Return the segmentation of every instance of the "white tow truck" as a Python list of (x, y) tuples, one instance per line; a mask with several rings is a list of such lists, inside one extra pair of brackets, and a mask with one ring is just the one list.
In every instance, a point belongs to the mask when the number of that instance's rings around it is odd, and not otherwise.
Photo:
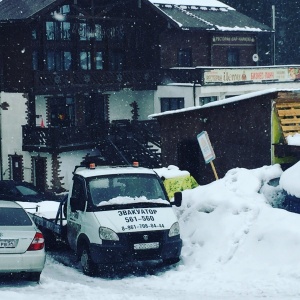
[(83, 272), (87, 275), (94, 275), (97, 269), (112, 264), (148, 260), (162, 260), (167, 264), (172, 264), (179, 261), (182, 245), (177, 218), (171, 205), (181, 206), (182, 196), (180, 192), (175, 194), (174, 202), (170, 203), (163, 184), (159, 176), (151, 169), (139, 167), (96, 167), (92, 164), (88, 167), (76, 167), (73, 173), (72, 187), (65, 201), (61, 202), (55, 216), (51, 218), (45, 216), (39, 208), (29, 211), (33, 219), (45, 236), (46, 242), (52, 243), (58, 238), (66, 242), (76, 254), (81, 263)]

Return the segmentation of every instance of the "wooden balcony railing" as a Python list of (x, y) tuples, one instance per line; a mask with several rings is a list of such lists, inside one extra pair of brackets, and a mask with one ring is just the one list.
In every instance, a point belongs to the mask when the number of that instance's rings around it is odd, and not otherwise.
[(23, 151), (30, 151), (49, 152), (75, 150), (84, 149), (95, 146), (103, 139), (107, 136), (107, 128), (105, 124), (101, 125), (88, 126), (72, 127), (48, 127), (50, 128), (32, 127), (25, 125), (23, 127)]
[(97, 71), (70, 71), (72, 72), (64, 71), (53, 72), (45, 71), (34, 71), (34, 86), (36, 90), (48, 88), (62, 88), (91, 87), (95, 87), (103, 89), (112, 89), (117, 90), (122, 88), (143, 89), (156, 89), (157, 84), (157, 80), (159, 80), (159, 72), (151, 70), (135, 71), (129, 71), (115, 72), (99, 70)]

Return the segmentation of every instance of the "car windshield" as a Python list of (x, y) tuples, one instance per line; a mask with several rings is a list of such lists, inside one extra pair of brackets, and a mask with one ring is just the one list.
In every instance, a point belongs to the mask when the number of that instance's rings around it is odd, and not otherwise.
[(31, 188), (27, 187), (23, 185), (16, 185), (16, 189), (23, 195), (26, 196), (30, 196), (37, 195), (38, 193), (37, 191)]
[(0, 208), (0, 226), (31, 226), (32, 224), (31, 220), (23, 209), (19, 208), (1, 207)]
[(119, 197), (129, 197), (131, 198), (144, 197), (149, 200), (156, 200), (158, 199), (167, 200), (166, 196), (159, 181), (155, 175), (147, 174), (127, 174), (125, 175), (117, 175), (96, 177), (91, 179), (88, 183), (88, 188), (92, 201), (94, 205), (99, 205), (100, 202), (104, 201), (108, 201), (114, 198)]

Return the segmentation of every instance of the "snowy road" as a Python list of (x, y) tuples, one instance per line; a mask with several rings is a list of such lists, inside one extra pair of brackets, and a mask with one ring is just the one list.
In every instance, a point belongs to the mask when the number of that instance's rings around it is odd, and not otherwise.
[[(82, 300), (89, 299), (124, 300), (137, 299), (141, 300), (160, 299), (196, 300), (201, 299), (207, 300), (270, 299), (295, 299), (300, 290), (298, 280), (294, 279), (294, 290), (290, 280), (286, 282), (279, 275), (276, 283), (273, 277), (269, 279), (261, 277), (245, 276), (245, 281), (241, 278), (228, 276), (220, 270), (202, 270), (195, 266), (184, 266), (182, 262), (175, 266), (166, 268), (152, 264), (148, 264), (143, 267), (128, 267), (122, 270), (111, 271), (109, 276), (98, 276), (93, 278), (83, 275), (80, 269), (76, 264), (72, 256), (58, 255), (54, 253), (48, 254), (46, 266), (42, 274), (40, 284), (31, 283), (21, 280), (17, 281), (7, 280), (2, 281), (0, 288), (0, 300), (30, 300), (38, 298), (45, 300)], [(287, 283), (289, 288), (287, 292)]]

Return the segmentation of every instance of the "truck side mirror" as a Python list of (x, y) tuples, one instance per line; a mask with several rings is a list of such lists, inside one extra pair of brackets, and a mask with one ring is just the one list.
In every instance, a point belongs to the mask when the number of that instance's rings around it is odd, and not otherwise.
[(182, 203), (182, 192), (175, 192), (174, 195), (174, 204), (176, 207), (180, 207)]

